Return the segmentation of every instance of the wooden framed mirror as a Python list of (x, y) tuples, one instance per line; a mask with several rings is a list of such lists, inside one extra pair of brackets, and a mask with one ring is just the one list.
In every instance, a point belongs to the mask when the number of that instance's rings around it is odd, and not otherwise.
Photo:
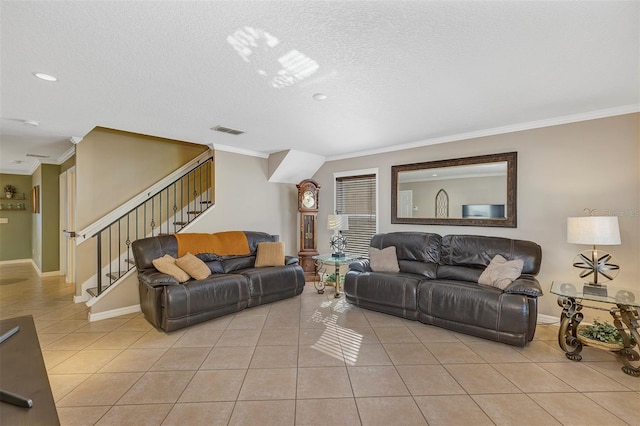
[[(391, 223), (398, 224), (454, 225), (493, 227), (517, 227), (517, 152), (486, 155), (392, 166), (392, 202)], [(438, 197), (442, 198), (443, 193), (447, 194), (448, 217), (442, 217), (442, 211), (436, 212)]]

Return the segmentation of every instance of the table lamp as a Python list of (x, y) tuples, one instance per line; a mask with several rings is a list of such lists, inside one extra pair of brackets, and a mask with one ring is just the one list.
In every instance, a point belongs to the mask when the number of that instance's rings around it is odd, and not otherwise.
[(331, 257), (344, 257), (345, 255), (344, 251), (347, 245), (347, 240), (342, 234), (342, 230), (349, 230), (348, 221), (348, 215), (328, 215), (328, 224), (327, 229), (335, 231), (333, 235), (330, 239), (330, 246), (333, 252)]
[(612, 280), (620, 269), (619, 265), (610, 262), (612, 258), (610, 254), (598, 250), (595, 245), (617, 245), (621, 244), (618, 220), (616, 216), (587, 216), (585, 217), (568, 217), (567, 222), (567, 243), (592, 245), (592, 249), (581, 253), (574, 260), (573, 266), (581, 270), (580, 277), (585, 278), (593, 275), (590, 282), (586, 283), (582, 292), (606, 296), (606, 290), (601, 283), (600, 275), (606, 280)]

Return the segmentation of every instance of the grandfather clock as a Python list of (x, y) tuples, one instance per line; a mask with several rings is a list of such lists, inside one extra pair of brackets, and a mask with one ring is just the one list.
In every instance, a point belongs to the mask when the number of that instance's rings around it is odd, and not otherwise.
[(320, 186), (315, 180), (307, 179), (296, 185), (298, 189), (298, 209), (300, 217), (300, 250), (298, 254), (301, 266), (305, 272), (305, 279), (310, 281), (315, 279), (316, 273), (315, 262), (311, 257), (318, 255), (317, 246), (317, 229), (318, 195)]

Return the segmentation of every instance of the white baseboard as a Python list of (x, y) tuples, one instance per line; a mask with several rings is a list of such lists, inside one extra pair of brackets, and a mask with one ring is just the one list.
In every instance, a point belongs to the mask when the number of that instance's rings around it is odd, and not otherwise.
[(16, 264), (23, 263), (31, 263), (32, 261), (32, 259), (16, 259), (14, 260), (6, 260), (0, 261), (0, 265)]
[(0, 261), (0, 265), (18, 264), (25, 263), (30, 263), (40, 277), (44, 277), (64, 275), (60, 271), (56, 271), (42, 272), (41, 271), (36, 263), (31, 259), (16, 259), (14, 260), (8, 260)]
[(541, 314), (537, 314), (537, 322), (540, 323), (548, 324), (559, 323), (560, 321), (559, 317)]
[(74, 303), (83, 303), (87, 302), (90, 298), (90, 296), (88, 293), (84, 292), (83, 295), (80, 296), (74, 295), (73, 299)]
[(42, 277), (57, 276), (62, 275), (60, 271), (56, 271), (42, 272), (36, 263), (33, 259), (29, 259), (32, 265), (36, 271), (39, 276)]
[(112, 318), (123, 315), (127, 314), (136, 313), (141, 311), (140, 304), (126, 307), (114, 309), (109, 311), (101, 312), (93, 314), (89, 312), (88, 318), (89, 322), (97, 321)]

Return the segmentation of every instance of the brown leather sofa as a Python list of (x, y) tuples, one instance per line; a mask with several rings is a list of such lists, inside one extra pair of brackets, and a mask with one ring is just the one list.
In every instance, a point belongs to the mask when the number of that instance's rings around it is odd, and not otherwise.
[[(537, 298), (543, 294), (535, 276), (539, 272), (541, 263), (541, 247), (534, 242), (496, 237), (465, 235), (448, 235), (443, 237), (433, 233), (409, 232), (396, 232), (374, 235), (369, 246), (381, 249), (395, 245), (400, 272), (373, 272), (367, 259), (351, 263), (344, 282), (344, 291), (347, 301), (361, 307), (378, 311), (480, 337), (523, 347), (533, 339), (536, 327), (537, 313)], [(494, 257), (499, 254), (507, 260), (523, 259), (522, 275), (504, 289), (478, 284), (478, 278)]]
[(244, 256), (219, 256), (213, 253), (196, 255), (205, 262), (211, 271), (211, 276), (201, 280), (192, 279), (180, 284), (176, 278), (158, 271), (151, 262), (167, 254), (178, 258), (178, 245), (175, 235), (166, 235), (146, 238), (137, 240), (132, 243), (132, 250), (138, 272), (139, 288), (141, 309), (147, 320), (155, 326), (166, 331), (175, 330), (247, 308), (295, 296), (301, 294), (305, 284), (304, 273), (296, 257), (285, 256), (285, 266), (254, 267), (256, 258), (258, 243), (277, 241), (277, 237), (261, 232), (245, 231), (251, 254)]

